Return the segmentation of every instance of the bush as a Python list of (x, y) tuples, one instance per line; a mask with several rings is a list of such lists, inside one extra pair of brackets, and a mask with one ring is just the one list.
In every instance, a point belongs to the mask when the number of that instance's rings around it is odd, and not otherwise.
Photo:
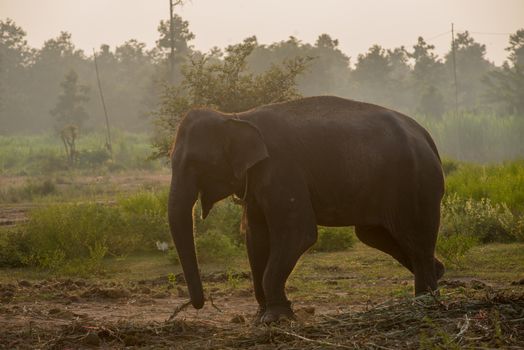
[(25, 257), (29, 255), (30, 251), (28, 236), (21, 230), (16, 228), (14, 229), (10, 228), (6, 230), (0, 231), (0, 267), (21, 267), (26, 265)]
[(32, 211), (28, 221), (15, 232), (8, 232), (0, 243), (0, 264), (7, 266), (33, 266), (58, 271), (72, 270), (79, 271), (79, 267), (86, 271), (96, 269), (106, 255), (121, 256), (136, 252), (156, 250), (155, 244), (156, 240), (166, 241), (170, 240), (166, 214), (166, 193), (141, 192), (127, 198), (123, 198), (114, 206), (91, 203), (54, 205)]
[(244, 237), (240, 232), (240, 225), (242, 214), (242, 207), (239, 205), (234, 203), (231, 197), (217, 203), (216, 203), (206, 219), (202, 221), (201, 214), (201, 206), (198, 202), (194, 209), (194, 218), (195, 230), (197, 234), (204, 234), (209, 231), (214, 231), (219, 232), (227, 236), (238, 245), (242, 245), (244, 241)]
[(443, 258), (445, 262), (449, 265), (457, 267), (462, 267), (463, 263), (466, 253), (478, 243), (477, 239), (475, 237), (461, 234), (454, 234), (447, 236), (443, 235), (439, 235), (437, 241), (436, 250), (438, 255)]
[(199, 262), (204, 263), (226, 263), (236, 256), (240, 255), (241, 251), (240, 249), (229, 236), (222, 234), (217, 231), (212, 230), (196, 237), (196, 246)]
[(104, 148), (98, 148), (91, 150), (81, 150), (78, 155), (77, 159), (80, 167), (89, 167), (100, 166), (106, 164), (111, 158), (109, 152)]
[(473, 237), (481, 243), (514, 241), (521, 234), (522, 227), (519, 227), (520, 220), (512, 214), (505, 204), (493, 204), (490, 199), (485, 198), (478, 201), (471, 199), (465, 200), (454, 194), (445, 197), (442, 204), (442, 212), (441, 233), (446, 237), (459, 234)]
[(118, 205), (122, 212), (123, 218), (129, 228), (129, 231), (138, 236), (142, 237), (142, 243), (138, 250), (146, 251), (154, 249), (156, 241), (171, 241), (171, 237), (167, 220), (167, 191), (161, 192), (142, 191), (133, 195), (118, 200)]
[(353, 247), (356, 240), (353, 231), (352, 227), (328, 227), (318, 226), (318, 238), (316, 244), (312, 247), (312, 251), (324, 252), (343, 251)]
[(29, 237), (29, 244), (31, 251), (27, 259), (28, 264), (54, 270), (67, 260), (83, 259), (90, 258), (93, 251), (101, 249), (97, 247), (101, 245), (107, 248), (107, 253), (114, 255), (125, 255), (134, 250), (139, 243), (139, 237), (128, 232), (125, 222), (118, 208), (106, 206), (99, 204), (67, 204), (63, 205), (56, 205), (36, 210), (31, 213), (30, 219), (24, 228), (25, 232)]

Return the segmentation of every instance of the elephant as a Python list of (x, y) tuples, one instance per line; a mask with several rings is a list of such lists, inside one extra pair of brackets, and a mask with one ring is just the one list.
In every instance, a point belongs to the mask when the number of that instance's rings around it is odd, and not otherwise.
[(191, 303), (195, 309), (203, 308), (205, 299), (194, 245), (192, 208), (199, 196), (204, 219), (215, 203), (233, 194), (244, 201), (244, 214), (247, 221), (246, 244), (255, 297), (259, 307), (256, 318), (257, 322), (268, 323), (295, 316), (284, 289), (286, 281), (301, 255), (317, 241), (317, 226), (354, 226), (357, 237), (364, 243), (388, 254), (413, 273), (415, 295), (435, 291), (445, 267), (434, 255), (440, 219), (440, 205), (444, 190), (444, 178), (440, 158), (435, 144), (428, 132), (413, 119), (396, 111), (372, 104), (331, 96), (316, 96), (265, 105), (240, 113), (224, 113), (209, 109), (195, 109), (188, 112), (180, 122), (171, 152), (172, 175), (168, 203), (169, 224), (188, 288)]

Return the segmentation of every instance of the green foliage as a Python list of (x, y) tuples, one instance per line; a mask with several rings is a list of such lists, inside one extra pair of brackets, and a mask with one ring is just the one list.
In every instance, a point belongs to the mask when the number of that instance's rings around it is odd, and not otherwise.
[(486, 85), (488, 90), (486, 94), (487, 100), (500, 109), (505, 113), (520, 114), (524, 114), (524, 29), (520, 29), (510, 36), (510, 46), (505, 49), (510, 52), (509, 59), (510, 62), (506, 62), (498, 69), (492, 70), (484, 77), (483, 81)]
[(197, 235), (210, 231), (215, 231), (227, 236), (234, 242), (239, 245), (243, 244), (244, 239), (239, 230), (242, 213), (242, 207), (239, 205), (234, 203), (230, 197), (224, 200), (216, 203), (206, 219), (202, 221), (201, 214), (201, 207), (199, 203), (195, 206), (193, 215), (194, 219), (195, 231)]
[(483, 198), (478, 201), (471, 199), (463, 199), (454, 193), (445, 197), (442, 204), (441, 217), (441, 235), (448, 237), (456, 235), (460, 235), (472, 237), (482, 243), (497, 242), (506, 242), (514, 240), (522, 234), (517, 232), (520, 230), (519, 218), (513, 215), (505, 204), (493, 204), (491, 200), (487, 198)]
[(197, 236), (195, 243), (199, 262), (204, 263), (216, 263), (227, 264), (228, 261), (232, 261), (232, 258), (240, 254), (240, 249), (231, 238), (217, 231), (211, 230), (204, 234)]
[(318, 226), (318, 238), (316, 243), (311, 249), (312, 251), (325, 252), (342, 251), (346, 250), (350, 248), (355, 244), (356, 240), (354, 235), (353, 228), (349, 227), (330, 227)]
[(28, 265), (63, 272), (69, 269), (79, 272), (82, 265), (89, 271), (96, 270), (105, 256), (123, 256), (133, 253), (155, 250), (155, 241), (170, 241), (166, 215), (166, 193), (141, 192), (129, 197), (120, 199), (115, 206), (92, 203), (52, 205), (32, 211), (28, 222), (22, 225), (18, 230), (6, 233), (0, 248), (0, 263), (10, 266)]
[(130, 231), (142, 236), (141, 240), (143, 245), (142, 249), (138, 247), (134, 250), (151, 250), (155, 245), (155, 241), (171, 241), (167, 219), (167, 191), (161, 192), (153, 192), (143, 191), (121, 199), (118, 201), (118, 205), (122, 212), (123, 218)]
[(438, 236), (436, 248), (437, 254), (444, 259), (446, 265), (450, 265), (456, 267), (462, 267), (466, 255), (469, 250), (478, 244), (477, 238), (473, 236), (464, 234), (458, 234), (444, 235), (442, 234)]
[[(523, 213), (524, 209), (524, 160), (491, 165), (463, 164), (456, 164), (453, 172), (448, 174), (446, 181), (446, 190), (448, 194), (456, 194), (460, 197), (465, 198), (471, 198), (477, 201), (487, 198), (492, 202), (500, 205), (505, 204), (513, 211)], [(449, 164), (444, 166), (449, 168)]]
[(19, 228), (7, 228), (9, 229), (0, 230), (0, 267), (21, 267), (25, 265), (25, 257), (29, 255), (30, 251), (29, 241), (26, 233)]
[(166, 87), (163, 98), (157, 113), (157, 135), (154, 141), (154, 145), (157, 150), (157, 156), (163, 156), (168, 154), (179, 121), (188, 110), (193, 107), (209, 107), (225, 112), (240, 112), (264, 104), (289, 100), (299, 96), (295, 81), (296, 77), (306, 69), (308, 58), (296, 57), (290, 60), (286, 60), (280, 65), (272, 65), (263, 73), (256, 75), (247, 70), (247, 59), (258, 45), (255, 37), (249, 37), (239, 44), (227, 46), (224, 59), (219, 59), (221, 53), (215, 52), (209, 55), (196, 55), (192, 57), (191, 62), (183, 72), (183, 80), (179, 87)]
[(78, 84), (78, 75), (73, 69), (66, 74), (64, 79), (61, 84), (60, 83), (62, 91), (54, 108), (49, 112), (56, 118), (57, 126), (57, 130), (62, 130), (63, 127), (67, 125), (74, 125), (78, 127), (82, 126), (88, 118), (88, 115), (83, 105), (89, 101), (88, 92), (89, 90), (87, 86), (81, 85)]

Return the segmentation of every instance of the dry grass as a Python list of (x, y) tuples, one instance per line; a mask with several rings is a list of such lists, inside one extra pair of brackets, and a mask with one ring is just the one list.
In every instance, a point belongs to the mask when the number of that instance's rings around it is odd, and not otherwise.
[(39, 329), (37, 325), (8, 334), (9, 343), (2, 343), (8, 347), (47, 348), (61, 349), (73, 347), (103, 345), (115, 348), (130, 346), (160, 348), (207, 349), (366, 349), (413, 349), (500, 348), (515, 349), (524, 347), (524, 290), (495, 290), (488, 288), (480, 291), (469, 289), (443, 293), (440, 297), (429, 296), (384, 302), (360, 312), (321, 315), (304, 322), (289, 322), (257, 327), (246, 324), (224, 323), (208, 320), (191, 321), (180, 319), (162, 322), (136, 323), (129, 321), (110, 324), (87, 324), (77, 321), (71, 323), (52, 333)]

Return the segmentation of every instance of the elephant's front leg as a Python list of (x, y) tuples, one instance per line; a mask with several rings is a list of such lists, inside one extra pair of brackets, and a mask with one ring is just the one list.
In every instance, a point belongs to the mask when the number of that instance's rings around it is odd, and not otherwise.
[(269, 255), (269, 235), (267, 225), (262, 210), (254, 203), (249, 203), (245, 209), (243, 220), (247, 218), (246, 233), (246, 244), (250, 266), (252, 272), (254, 292), (257, 301), (259, 305), (258, 311), (255, 317), (255, 323), (259, 323), (262, 316), (266, 309), (266, 302), (262, 282)]
[(285, 283), (301, 255), (316, 242), (317, 232), (315, 216), (308, 198), (299, 198), (307, 196), (303, 195), (288, 196), (284, 201), (273, 202), (265, 210), (266, 218), (268, 223), (270, 242), (269, 257), (262, 281), (265, 300), (265, 311), (261, 318), (261, 323), (269, 323), (277, 321), (282, 318), (294, 318), (290, 303), (285, 292)]

